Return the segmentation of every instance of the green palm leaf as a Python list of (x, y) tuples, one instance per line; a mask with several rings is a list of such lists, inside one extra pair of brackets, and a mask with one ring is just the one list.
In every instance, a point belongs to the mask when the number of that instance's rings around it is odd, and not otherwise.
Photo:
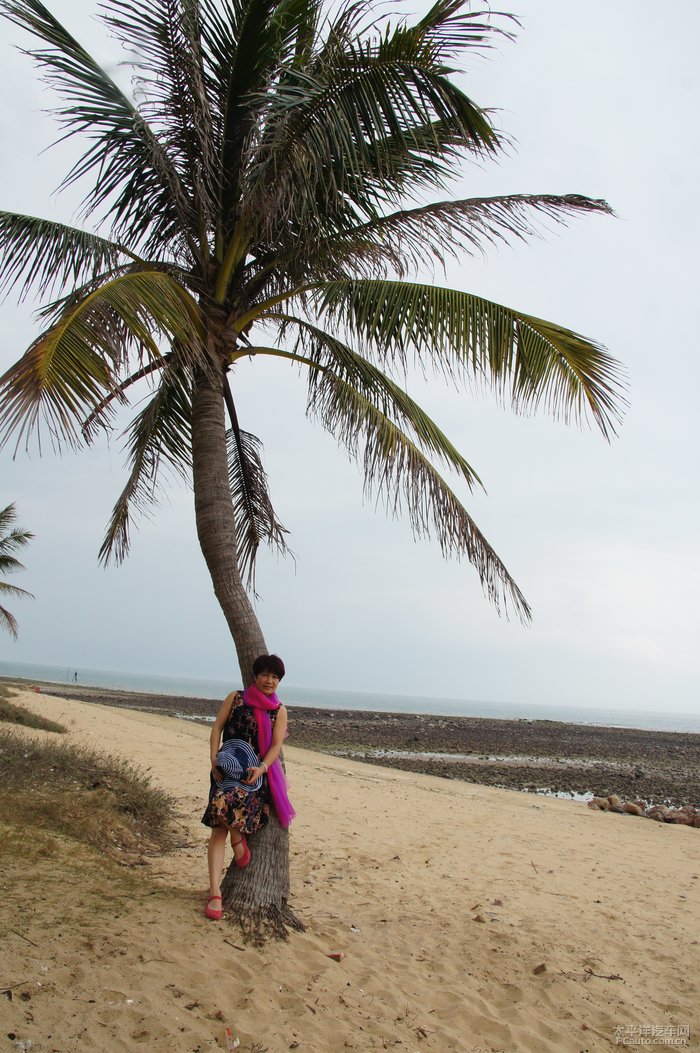
[(209, 48), (211, 66), (209, 84), (216, 105), (217, 121), (216, 125), (220, 187), (220, 217), (223, 233), (230, 236), (239, 210), (239, 197), (243, 172), (242, 161), (247, 142), (256, 131), (264, 101), (253, 102), (253, 93), (264, 91), (272, 71), (286, 52), (276, 12), (293, 5), (280, 4), (275, 0), (229, 0), (222, 6), (214, 0), (207, 0), (202, 5), (202, 35)]
[(23, 300), (31, 290), (42, 296), (54, 289), (83, 283), (86, 279), (95, 277), (102, 272), (109, 272), (135, 259), (132, 253), (119, 244), (84, 231), (45, 219), (0, 211), (0, 290), (7, 291), (19, 284), (18, 299)]
[(159, 386), (146, 406), (134, 419), (126, 431), (129, 471), (128, 480), (114, 507), (99, 554), (100, 562), (106, 565), (112, 557), (118, 564), (123, 561), (129, 551), (131, 523), (134, 513), (147, 514), (155, 502), (159, 481), (159, 473), (163, 467), (169, 468), (178, 477), (188, 479), (191, 466), (191, 384), (181, 373), (166, 367), (161, 372)]
[(460, 13), (461, 4), (440, 2), (414, 28), (402, 24), (359, 43), (362, 23), (372, 6), (361, 3), (344, 7), (329, 31), (327, 43), (303, 75), (296, 69), (281, 79), (268, 105), (267, 126), (273, 130), (264, 135), (253, 170), (254, 177), (269, 185), (271, 193), (260, 202), (253, 188), (256, 213), (278, 215), (275, 203), (288, 197), (309, 198), (301, 225), (325, 224), (348, 213), (351, 226), (356, 226), (359, 213), (347, 210), (350, 202), (366, 214), (381, 200), (396, 201), (409, 185), (443, 186), (464, 151), (488, 153), (499, 149), (499, 140), (487, 114), (447, 80), (444, 62), (448, 51), (487, 46), (491, 36), (504, 31), (478, 15)]
[[(17, 516), (15, 505), (12, 503), (4, 508), (0, 509), (0, 574), (6, 575), (25, 569), (23, 564), (12, 554), (27, 545), (34, 535), (28, 531), (14, 527)], [(15, 617), (4, 607), (0, 605), (0, 627), (5, 629), (16, 639), (18, 635), (18, 626)], [(30, 592), (0, 580), (0, 595), (21, 598), (34, 598)]]
[(18, 624), (16, 619), (7, 609), (0, 605), (0, 626), (12, 635), (15, 640), (18, 636)]
[(0, 378), (0, 398), (4, 411), (0, 432), (0, 445), (15, 431), (18, 441), (38, 431), (41, 420), (46, 422), (52, 442), (59, 446), (63, 440), (74, 447), (80, 442), (80, 425), (108, 395), (118, 392), (119, 384), (116, 373), (127, 361), (130, 350), (136, 348), (140, 357), (158, 361), (162, 356), (158, 341), (161, 336), (170, 342), (177, 341), (181, 356), (191, 362), (203, 358), (198, 336), (199, 312), (196, 304), (178, 282), (169, 275), (161, 272), (134, 272), (106, 282), (67, 311), (64, 316), (34, 342), (18, 362)]
[(350, 386), (364, 399), (397, 424), (417, 443), (422, 451), (438, 459), (460, 475), (466, 482), (470, 490), (482, 484), (476, 472), (424, 410), (394, 381), (370, 362), (336, 337), (302, 319), (287, 315), (278, 315), (284, 325), (292, 325), (300, 330), (299, 345), (304, 351), (309, 368), (309, 409), (312, 414), (322, 412), (326, 374), (331, 373), (345, 384)]
[(517, 25), (517, 19), (512, 15), (487, 9), (476, 11), (465, 10), (462, 0), (438, 0), (425, 16), (416, 25), (415, 30), (408, 30), (422, 35), (431, 49), (436, 60), (446, 62), (460, 54), (463, 50), (474, 48), (481, 50), (491, 47), (494, 36), (513, 39), (513, 34), (493, 21), (494, 18), (507, 20)]
[(405, 509), (416, 536), (436, 537), (444, 556), (465, 557), (476, 569), (485, 593), (497, 609), (507, 613), (510, 604), (522, 621), (530, 620), (530, 610), (519, 588), (455, 494), (417, 446), (380, 410), (349, 384), (330, 371), (324, 371), (316, 386), (310, 411), (362, 466), (367, 494), (371, 495), (375, 489), (384, 500), (388, 512), (396, 514)]
[[(0, 592), (4, 594), (19, 598), (34, 598), (32, 594), (26, 590), (0, 581)], [(0, 567), (0, 572), (7, 573), (12, 573), (18, 570), (22, 570), (26, 569), (21, 563), (15, 561), (6, 567)]]
[(133, 385), (157, 372), (161, 371), (172, 361), (173, 355), (171, 351), (144, 366), (119, 383), (117, 387), (108, 393), (93, 409), (90, 414), (82, 423), (81, 430), (86, 441), (91, 442), (95, 436), (97, 423), (104, 425), (105, 419), (105, 411), (115, 401), (123, 403), (127, 401), (126, 393)]
[[(13, 527), (17, 517), (15, 505), (11, 504), (0, 510), (0, 560), (7, 559), (10, 553), (27, 545), (34, 536), (31, 532)], [(0, 570), (6, 570), (7, 566), (0, 563)]]
[[(0, 9), (8, 19), (38, 38), (44, 46), (29, 53), (44, 70), (47, 81), (65, 98), (66, 104), (56, 112), (67, 136), (83, 132), (93, 143), (64, 179), (63, 187), (88, 176), (93, 185), (84, 202), (86, 215), (104, 206), (113, 220), (113, 230), (117, 236), (120, 229), (134, 245), (144, 240), (144, 252), (168, 242), (176, 229), (181, 233), (192, 229), (192, 210), (168, 154), (136, 108), (106, 73), (39, 0), (0, 0)], [(198, 246), (191, 242), (195, 255)]]
[(510, 195), (485, 199), (466, 199), (434, 203), (376, 218), (317, 243), (315, 255), (337, 271), (360, 261), (370, 263), (375, 273), (390, 265), (401, 278), (414, 270), (438, 264), (444, 268), (448, 257), (458, 258), (464, 254), (483, 254), (486, 246), (515, 239), (523, 240), (541, 234), (543, 221), (566, 222), (570, 216), (591, 212), (615, 215), (607, 202), (576, 195)]
[(428, 285), (391, 281), (362, 280), (331, 282), (319, 288), (318, 298), (321, 309), (349, 329), (354, 338), (371, 343), (382, 361), (394, 358), (406, 368), (412, 354), (422, 366), (431, 365), (439, 372), (461, 381), (471, 378), (474, 382), (494, 387), (500, 395), (510, 398), (516, 410), (525, 412), (542, 405), (557, 418), (580, 421), (592, 418), (606, 437), (613, 433), (620, 418), (622, 379), (619, 364), (599, 345), (558, 325), (463, 292)]
[[(458, 125), (453, 121), (433, 120), (412, 129), (410, 140), (403, 136), (387, 136), (380, 141), (366, 144), (364, 181), (359, 186), (358, 206), (362, 206), (366, 218), (374, 219), (382, 215), (387, 207), (395, 208), (405, 201), (406, 197), (426, 188), (445, 191), (463, 163), (465, 152), (471, 152)], [(500, 140), (493, 130), (494, 150), (500, 149)]]
[[(278, 84), (267, 104), (267, 133), (263, 138), (253, 175), (252, 198), (258, 208), (278, 222), (279, 202), (293, 197), (298, 203), (294, 219), (302, 223), (342, 207), (345, 196), (365, 203), (374, 195), (395, 190), (389, 163), (385, 172), (382, 165), (385, 143), (387, 162), (393, 160), (397, 151), (418, 153), (427, 148), (426, 131), (448, 127), (466, 149), (488, 153), (497, 150), (498, 141), (487, 115), (447, 78), (441, 65), (436, 64), (423, 42), (399, 30), (378, 41), (343, 41), (313, 73), (296, 70)], [(438, 140), (431, 147), (437, 153)]]
[(227, 433), (227, 448), (229, 468), (229, 481), (234, 508), (238, 557), (240, 570), (248, 589), (255, 590), (255, 569), (257, 552), (261, 542), (275, 547), (283, 555), (290, 551), (286, 542), (287, 531), (278, 520), (270, 499), (267, 477), (262, 461), (262, 443), (256, 436), (240, 429), (232, 400), (228, 403), (232, 411), (232, 426)]
[(138, 56), (133, 66), (138, 72), (140, 92), (145, 99), (139, 110), (156, 136), (165, 132), (168, 142), (168, 153), (185, 196), (192, 204), (196, 220), (194, 229), (205, 231), (218, 211), (218, 158), (212, 138), (213, 117), (202, 53), (200, 15), (197, 4), (180, 4), (170, 0), (153, 0), (147, 5), (133, 3), (128, 0), (112, 0), (111, 11), (102, 16), (126, 49)]

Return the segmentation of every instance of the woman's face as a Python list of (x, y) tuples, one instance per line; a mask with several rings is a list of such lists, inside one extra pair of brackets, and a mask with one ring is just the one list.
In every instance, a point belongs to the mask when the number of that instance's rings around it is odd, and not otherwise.
[(280, 678), (272, 672), (265, 671), (260, 673), (256, 676), (254, 681), (256, 686), (262, 693), (268, 697), (274, 694), (277, 688)]

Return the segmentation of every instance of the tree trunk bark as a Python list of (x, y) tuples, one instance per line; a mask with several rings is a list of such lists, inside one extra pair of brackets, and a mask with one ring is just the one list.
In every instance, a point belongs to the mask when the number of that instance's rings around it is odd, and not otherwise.
[[(252, 683), (252, 662), (267, 649), (259, 623), (241, 580), (238, 565), (236, 533), (227, 462), (225, 410), (223, 388), (227, 378), (222, 373), (199, 373), (195, 379), (192, 420), (193, 477), (197, 532), (202, 552), (211, 576), (216, 596), (223, 611), (236, 648), (244, 685)], [(251, 861), (247, 868), (239, 868), (232, 860), (222, 885), (223, 904), (231, 921), (239, 925), (245, 937), (259, 943), (269, 934), (287, 939), (287, 926), (300, 930), (304, 927), (288, 906), (289, 887), (289, 835), (279, 823), (273, 809), (269, 823), (252, 840)]]
[(230, 922), (239, 926), (246, 941), (261, 944), (268, 935), (287, 940), (289, 927), (302, 932), (305, 926), (287, 904), (290, 891), (289, 870), (289, 831), (281, 826), (273, 808), (267, 825), (249, 839), (251, 859), (247, 867), (239, 868), (232, 862), (221, 885), (223, 907)]
[(244, 686), (252, 682), (252, 664), (256, 657), (267, 652), (266, 644), (258, 621), (239, 574), (235, 522), (229, 480), (226, 446), (225, 411), (223, 389), (226, 379), (223, 371), (219, 374), (199, 373), (195, 379), (192, 418), (193, 481), (196, 524), (199, 541), (214, 587), (215, 594), (224, 614), (235, 645)]

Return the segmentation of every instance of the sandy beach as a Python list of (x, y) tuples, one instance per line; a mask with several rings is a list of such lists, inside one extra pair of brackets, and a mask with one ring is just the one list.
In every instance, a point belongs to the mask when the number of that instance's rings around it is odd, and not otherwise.
[[(297, 815), (291, 834), (292, 903), (308, 930), (259, 949), (241, 944), (235, 927), (203, 919), (206, 829), (199, 823), (207, 788), (207, 727), (168, 716), (22, 691), (16, 701), (67, 726), (70, 739), (127, 758), (176, 798), (182, 835), (176, 852), (119, 868), (119, 881), (88, 851), (66, 851), (47, 835), (32, 837), (29, 807), (25, 852), (2, 853), (2, 945), (0, 961), (0, 1048), (59, 1052), (147, 1050), (181, 1053), (226, 1050), (226, 1026), (246, 1053), (294, 1049), (332, 1053), (349, 1050), (454, 1051), (461, 1053), (588, 1053), (626, 1045), (700, 1049), (700, 830), (592, 811), (580, 803), (383, 767), (294, 747), (294, 725), (285, 757)], [(0, 845), (16, 844), (21, 834), (8, 828), (0, 832)], [(17, 734), (46, 739), (53, 733), (20, 729)]]

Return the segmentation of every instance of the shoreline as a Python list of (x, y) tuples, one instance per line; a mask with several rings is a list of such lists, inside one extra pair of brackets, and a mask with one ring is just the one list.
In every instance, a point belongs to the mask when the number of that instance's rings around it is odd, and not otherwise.
[[(466, 782), (530, 792), (585, 797), (617, 795), (624, 799), (676, 806), (700, 805), (700, 734), (587, 725), (548, 720), (512, 719), (333, 709), (288, 705), (291, 732), (290, 745), (395, 769), (417, 772)], [(88, 702), (208, 723), (216, 715), (220, 702), (215, 700), (52, 683), (2, 677), (0, 682), (26, 689), (36, 688), (42, 695)]]

